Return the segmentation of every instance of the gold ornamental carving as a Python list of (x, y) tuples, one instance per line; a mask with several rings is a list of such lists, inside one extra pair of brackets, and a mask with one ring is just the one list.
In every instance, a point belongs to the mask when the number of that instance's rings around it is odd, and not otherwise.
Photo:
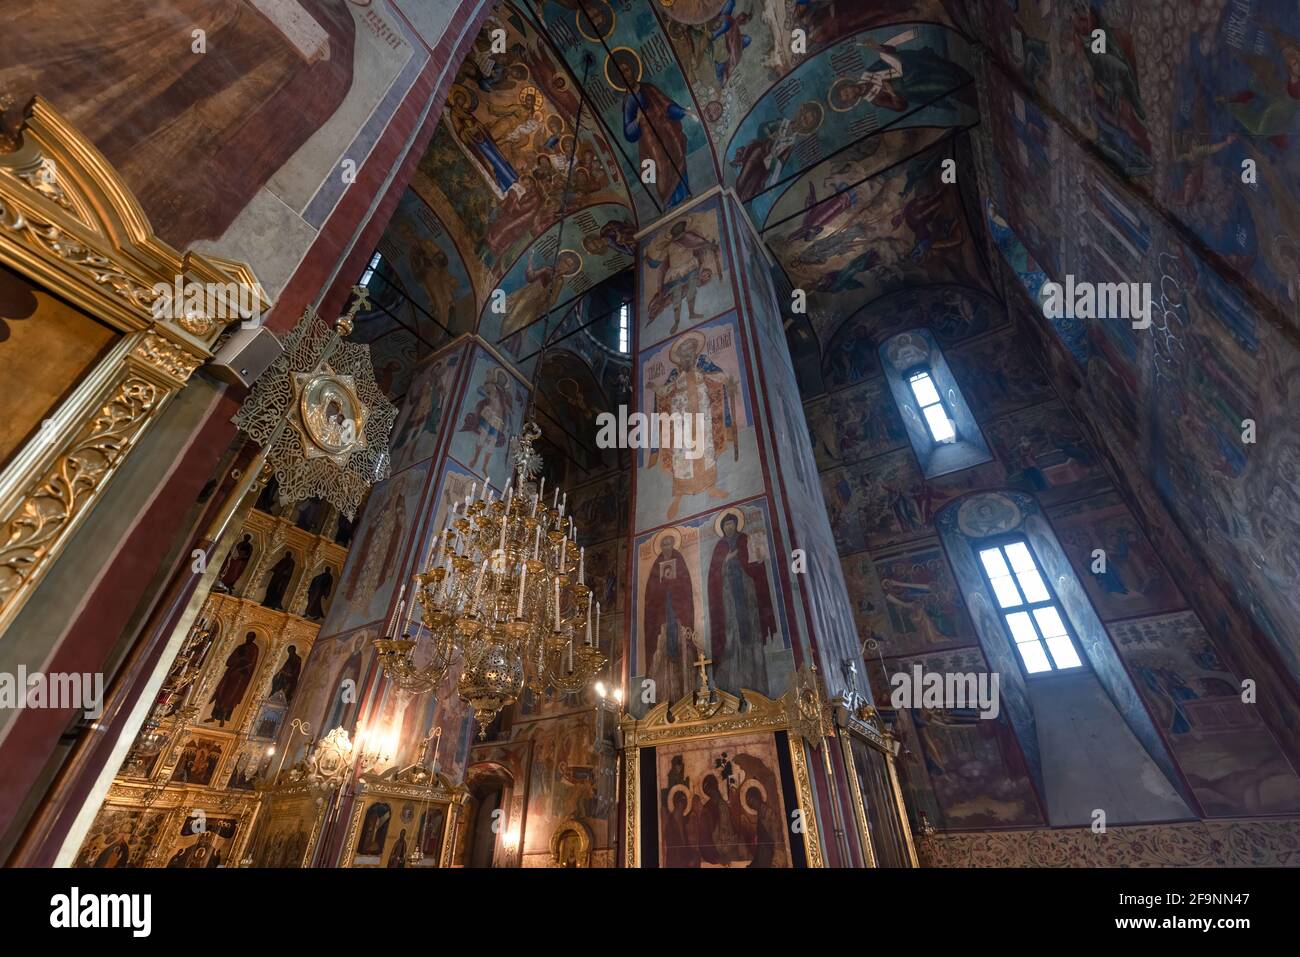
[(581, 820), (572, 819), (561, 822), (552, 833), (549, 843), (551, 858), (550, 866), (556, 868), (588, 868), (592, 866), (592, 852), (593, 838), (590, 828)]
[[(442, 840), (437, 852), (437, 866), (443, 868), (451, 867), (453, 847), (463, 808), (469, 798), (469, 793), (464, 787), (456, 785), (444, 774), (429, 769), (418, 763), (400, 770), (391, 770), (381, 774), (367, 773), (358, 778), (352, 812), (345, 835), (341, 867), (356, 867), (358, 845), (368, 798), (409, 802), (427, 811), (438, 807), (445, 814)], [(414, 862), (408, 859), (407, 866), (414, 866)]]
[(85, 428), (76, 442), (27, 490), (17, 511), (6, 520), (0, 548), (0, 609), (6, 608), (60, 540), (65, 529), (81, 513), (87, 509), (139, 435), (158, 403), (160, 387), (137, 376), (125, 379)]
[(133, 355), (164, 373), (183, 382), (200, 366), (201, 360), (177, 344), (155, 333), (147, 333), (135, 347)]
[(13, 620), (147, 428), (205, 360), (222, 330), (217, 323), (195, 324), (192, 317), (168, 318), (155, 312), (161, 289), (191, 282), (219, 290), (258, 284), (249, 266), (217, 257), (178, 252), (159, 238), (128, 187), (96, 147), (38, 97), (20, 111), (0, 100), (0, 262), (38, 288), (115, 331), (120, 339), (75, 383), (33, 436), (12, 455), (0, 474), (0, 635)]
[(69, 267), (79, 271), (96, 284), (106, 288), (135, 308), (151, 312), (157, 295), (150, 286), (146, 286), (132, 278), (111, 259), (96, 252), (57, 224), (8, 206), (0, 196), (0, 227), (51, 253)]
[(831, 732), (832, 724), (829, 718), (820, 679), (815, 668), (806, 664), (796, 675), (794, 685), (789, 698), (791, 722), (797, 733), (816, 749), (820, 747), (822, 739)]
[(624, 770), (625, 788), (624, 797), (625, 819), (625, 866), (629, 868), (639, 867), (640, 824), (639, 785), (638, 776), (640, 760), (639, 750), (633, 747), (624, 750)]

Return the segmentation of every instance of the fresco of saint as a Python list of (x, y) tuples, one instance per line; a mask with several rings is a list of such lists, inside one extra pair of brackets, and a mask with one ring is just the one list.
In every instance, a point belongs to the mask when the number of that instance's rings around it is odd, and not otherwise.
[(659, 683), (656, 700), (675, 702), (692, 688), (692, 669), (698, 649), (694, 641), (695, 605), (695, 588), (687, 562), (679, 549), (680, 533), (671, 529), (660, 533), (646, 591), (643, 629), (645, 660), (649, 665), (647, 672)]
[(450, 261), (446, 252), (430, 237), (420, 235), (411, 221), (403, 220), (397, 225), (397, 233), (405, 247), (409, 267), (420, 282), (428, 298), (434, 318), (449, 329), (454, 329), (455, 300), (460, 284), (450, 270)]
[(499, 197), (504, 197), (519, 180), (519, 175), (489, 131), (474, 114), (479, 102), (477, 95), (458, 83), (452, 89), (447, 101), (447, 116), (450, 127), (462, 148), (473, 158), (496, 191)]
[(553, 262), (545, 262), (538, 267), (533, 260), (535, 248), (525, 268), (524, 276), (525, 284), (509, 297), (508, 314), (502, 324), (500, 338), (504, 339), (540, 319), (555, 306), (566, 281), (578, 275), (583, 269), (583, 258), (571, 249), (561, 250), (554, 258)]
[(653, 320), (667, 308), (672, 309), (672, 324), (667, 335), (676, 333), (680, 324), (682, 303), (686, 303), (688, 320), (692, 324), (708, 317), (697, 312), (697, 294), (701, 286), (707, 285), (720, 277), (722, 272), (718, 242), (691, 228), (685, 218), (672, 224), (662, 253), (655, 251), (647, 252), (646, 263), (651, 269), (656, 270), (657, 288), (649, 300), (649, 322)]
[(390, 444), (393, 470), (398, 471), (431, 455), (435, 449), (441, 429), (445, 398), (449, 395), (459, 367), (461, 355), (454, 352), (436, 360), (419, 372), (412, 384)]
[(474, 451), (467, 464), (471, 469), (482, 468), (486, 470), (494, 450), (505, 446), (511, 415), (514, 409), (514, 400), (509, 387), (509, 378), (506, 372), (498, 367), (490, 370), (477, 391), (479, 398), (472, 410), (467, 413), (459, 431), (474, 436)]
[(664, 209), (673, 207), (690, 195), (686, 166), (687, 138), (681, 120), (692, 112), (675, 102), (656, 85), (642, 82), (642, 64), (636, 52), (626, 47), (615, 50), (606, 61), (606, 78), (612, 87), (623, 94), (623, 132), (626, 142), (638, 145), (638, 167), (644, 170), (647, 159), (654, 162), (656, 190)]
[[(1076, 43), (1075, 49), (1084, 60), (1091, 75), (1093, 118), (1097, 128), (1097, 145), (1106, 156), (1131, 175), (1143, 175), (1152, 169), (1152, 145), (1138, 83), (1138, 73), (1134, 39), (1127, 30), (1103, 17), (1097, 5), (1076, 11), (1071, 24)], [(1103, 49), (1095, 49), (1091, 40), (1098, 29), (1109, 38)]]
[(747, 12), (735, 13), (736, 0), (726, 0), (717, 16), (709, 25), (710, 31), (709, 36), (716, 78), (719, 86), (724, 86), (740, 62), (745, 50), (752, 43), (752, 37), (742, 33), (741, 28), (750, 22), (751, 14)]
[(790, 118), (768, 120), (759, 127), (758, 134), (753, 140), (740, 146), (730, 161), (730, 165), (736, 168), (736, 190), (741, 199), (748, 202), (764, 191), (780, 182), (783, 168), (800, 142), (817, 131), (824, 119), (825, 112), (819, 102), (809, 101), (801, 105)]
[(726, 492), (716, 487), (720, 456), (730, 447), (733, 452), (733, 460), (739, 458), (739, 452), (735, 408), (738, 384), (735, 378), (709, 359), (704, 350), (706, 337), (700, 332), (688, 332), (669, 348), (669, 357), (674, 367), (661, 385), (655, 388), (654, 412), (698, 416), (692, 420), (702, 423), (694, 450), (683, 448), (662, 448), (651, 451), (648, 463), (652, 468), (657, 465), (672, 474), (671, 501), (665, 514), (668, 519), (676, 518), (682, 497), (705, 491), (712, 498), (726, 498)]
[(726, 509), (717, 517), (716, 528), (720, 537), (714, 548), (708, 571), (708, 591), (710, 636), (717, 685), (735, 695), (745, 688), (769, 692), (765, 654), (767, 640), (776, 630), (765, 560), (752, 554), (749, 536), (743, 532), (744, 516), (738, 509)]
[(960, 66), (944, 58), (929, 46), (911, 50), (902, 45), (916, 38), (916, 30), (907, 30), (884, 44), (872, 38), (861, 41), (861, 45), (876, 52), (880, 58), (856, 78), (842, 78), (833, 83), (828, 93), (828, 101), (832, 109), (842, 112), (854, 109), (864, 103), (898, 113), (938, 99), (973, 78)]
[(366, 605), (368, 609), (381, 582), (390, 581), (408, 522), (405, 481), (397, 481), (390, 488), (390, 494), (372, 523), (368, 521), (368, 527), (357, 548), (359, 568), (353, 569), (348, 586), (344, 592), (345, 601), (350, 607), (355, 603)]

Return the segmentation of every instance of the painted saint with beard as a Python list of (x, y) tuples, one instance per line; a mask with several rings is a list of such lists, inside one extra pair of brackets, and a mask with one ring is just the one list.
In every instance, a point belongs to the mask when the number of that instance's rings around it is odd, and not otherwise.
[(686, 560), (678, 549), (680, 533), (670, 528), (659, 535), (645, 595), (645, 614), (643, 628), (645, 656), (649, 674), (659, 683), (656, 700), (672, 702), (687, 694), (691, 687), (691, 672), (697, 651), (693, 637), (695, 617), (695, 589)]
[(743, 532), (744, 516), (738, 509), (727, 509), (718, 516), (716, 527), (720, 537), (711, 556), (708, 574), (708, 592), (711, 647), (717, 684), (724, 690), (735, 694), (745, 687), (769, 694), (766, 657), (766, 642), (776, 629), (765, 562), (751, 555), (749, 536)]
[(702, 423), (692, 449), (679, 442), (676, 447), (655, 449), (649, 454), (649, 467), (657, 466), (672, 472), (671, 499), (665, 516), (671, 521), (677, 516), (683, 497), (703, 492), (714, 498), (727, 498), (726, 492), (717, 487), (718, 465), (722, 452), (731, 446), (733, 463), (739, 458), (736, 412), (738, 385), (735, 378), (710, 359), (705, 351), (706, 338), (701, 332), (687, 332), (669, 348), (668, 353), (674, 367), (662, 384), (654, 389), (654, 412), (690, 416), (692, 422)]

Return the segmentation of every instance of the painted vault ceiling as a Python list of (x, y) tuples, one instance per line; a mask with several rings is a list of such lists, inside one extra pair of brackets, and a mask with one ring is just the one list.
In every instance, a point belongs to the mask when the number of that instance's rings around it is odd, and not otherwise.
[[(801, 349), (823, 350), (855, 314), (883, 295), (926, 284), (990, 288), (959, 192), (941, 180), (943, 160), (961, 160), (962, 133), (978, 122), (970, 47), (953, 6), (931, 0), (868, 4), (806, 0), (523, 0), (501, 5), (486, 24), (459, 72), (443, 116), (386, 241), (395, 257), (412, 261), (402, 279), (417, 322), (437, 334), (406, 337), (434, 340), (474, 328), (526, 376), (533, 376), (544, 345), (573, 331), (575, 303), (632, 265), (637, 230), (719, 185), (737, 193), (773, 256), (780, 284), (809, 292), (809, 312), (789, 330)], [(818, 392), (818, 376), (802, 384)]]

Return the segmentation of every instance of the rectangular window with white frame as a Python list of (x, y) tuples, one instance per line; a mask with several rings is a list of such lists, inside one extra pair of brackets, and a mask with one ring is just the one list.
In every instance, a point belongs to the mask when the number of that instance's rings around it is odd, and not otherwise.
[(912, 372), (907, 380), (920, 408), (922, 416), (933, 440), (937, 443), (950, 443), (955, 440), (956, 434), (952, 420), (928, 370), (920, 369)]
[(1027, 672), (1031, 674), (1044, 674), (1080, 668), (1082, 664), (1071, 628), (1058, 599), (1046, 581), (1036, 558), (1025, 539), (1010, 539), (978, 546), (977, 551), (983, 573), (995, 599), (999, 614)]

